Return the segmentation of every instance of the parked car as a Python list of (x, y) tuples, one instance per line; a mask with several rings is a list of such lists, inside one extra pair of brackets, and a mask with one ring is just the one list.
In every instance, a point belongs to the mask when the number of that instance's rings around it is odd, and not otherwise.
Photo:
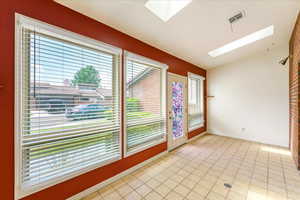
[(79, 105), (72, 108), (67, 109), (66, 112), (66, 117), (70, 119), (77, 120), (94, 119), (98, 118), (102, 118), (106, 117), (102, 114), (106, 111), (110, 109), (109, 107), (99, 104), (86, 104), (84, 105)]

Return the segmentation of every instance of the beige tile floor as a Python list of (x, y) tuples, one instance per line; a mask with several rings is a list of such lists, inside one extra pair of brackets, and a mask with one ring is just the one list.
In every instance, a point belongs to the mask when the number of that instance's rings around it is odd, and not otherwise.
[[(267, 145), (235, 139), (211, 135), (206, 135), (190, 143), (185, 145), (129, 175), (82, 199), (85, 200), (185, 200), (277, 200), (300, 200), (300, 173), (296, 169), (289, 152), (285, 149)], [(233, 187), (230, 189), (225, 187), (223, 183), (229, 183)]]

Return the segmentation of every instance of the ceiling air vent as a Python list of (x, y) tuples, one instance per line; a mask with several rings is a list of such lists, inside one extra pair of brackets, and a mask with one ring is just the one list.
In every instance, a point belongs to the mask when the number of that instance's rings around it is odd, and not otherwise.
[(239, 13), (233, 16), (228, 19), (231, 24), (236, 22), (241, 19), (245, 16), (245, 12), (239, 12)]

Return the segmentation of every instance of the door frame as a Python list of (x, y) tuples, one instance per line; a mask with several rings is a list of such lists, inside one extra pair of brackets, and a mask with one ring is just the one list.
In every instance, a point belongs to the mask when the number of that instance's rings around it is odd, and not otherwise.
[[(188, 77), (186, 76), (179, 75), (174, 73), (168, 72), (167, 81), (167, 123), (168, 127), (167, 132), (167, 150), (170, 151), (171, 151), (187, 143), (188, 139)], [(175, 78), (179, 78), (184, 79), (185, 86), (184, 89), (184, 132), (184, 142), (176, 146), (171, 146), (172, 136), (171, 132), (172, 128), (171, 120), (170, 117), (171, 117), (170, 108), (172, 102), (170, 100), (169, 85), (170, 76), (174, 77)]]

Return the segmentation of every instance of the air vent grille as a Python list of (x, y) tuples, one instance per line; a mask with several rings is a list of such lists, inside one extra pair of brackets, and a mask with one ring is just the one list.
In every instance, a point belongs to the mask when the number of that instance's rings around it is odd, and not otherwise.
[(228, 19), (231, 24), (236, 22), (244, 17), (244, 14), (241, 12), (239, 12), (239, 13), (235, 15), (232, 17), (231, 17)]

